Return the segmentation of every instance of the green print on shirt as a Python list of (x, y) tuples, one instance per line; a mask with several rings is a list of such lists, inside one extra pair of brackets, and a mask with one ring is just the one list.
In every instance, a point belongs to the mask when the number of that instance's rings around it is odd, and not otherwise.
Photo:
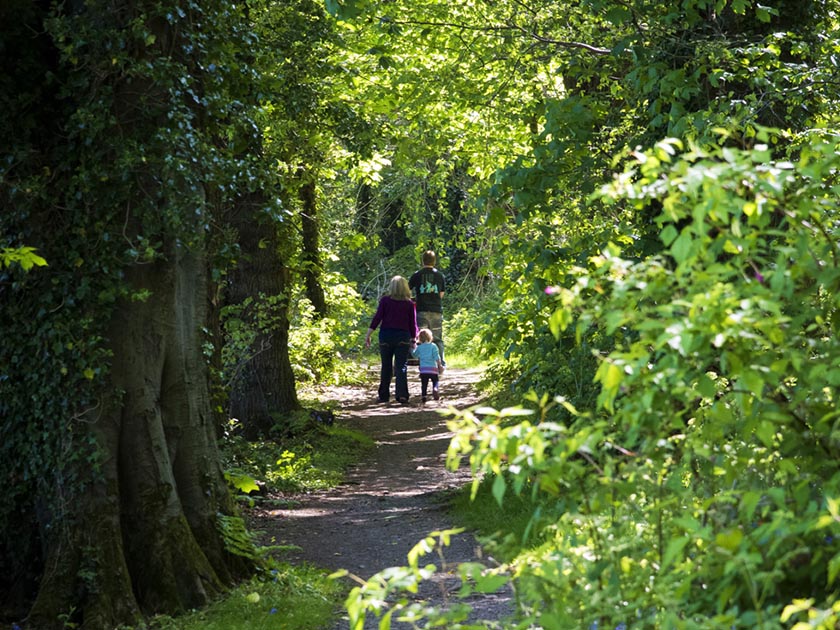
[(424, 284), (419, 286), (419, 290), (421, 294), (434, 293), (439, 293), (437, 285), (427, 282)]

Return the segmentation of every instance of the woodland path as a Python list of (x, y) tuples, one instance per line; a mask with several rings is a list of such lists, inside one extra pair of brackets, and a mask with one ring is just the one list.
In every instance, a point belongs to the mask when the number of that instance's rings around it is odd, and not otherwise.
[[(353, 388), (342, 387), (323, 392), (321, 398), (338, 402), (336, 421), (368, 434), (377, 445), (368, 456), (349, 471), (343, 484), (335, 489), (295, 496), (296, 507), (285, 509), (268, 509), (255, 515), (251, 526), (263, 536), (266, 544), (295, 545), (301, 549), (283, 554), (282, 559), (296, 563), (307, 563), (330, 570), (346, 569), (350, 573), (365, 579), (388, 567), (407, 565), (407, 552), (430, 532), (454, 527), (442, 500), (442, 493), (469, 483), (471, 479), (467, 465), (452, 473), (445, 468), (445, 454), (452, 435), (446, 427), (446, 416), (440, 413), (450, 407), (462, 409), (479, 403), (475, 387), (480, 372), (450, 367), (441, 379), (441, 400), (420, 404), (419, 379), (409, 381), (413, 400), (407, 405), (376, 403), (376, 374), (372, 374), (370, 385)], [(444, 562), (436, 555), (425, 556), (420, 564), (434, 563), (439, 572), (422, 586), (415, 598), (441, 605), (460, 587), (455, 566), (460, 561), (481, 560), (481, 551), (474, 537), (466, 532), (455, 536), (444, 552)], [(500, 619), (508, 613), (511, 605), (509, 593), (496, 593), (466, 600), (475, 608), (477, 618)], [(347, 630), (348, 622), (345, 614), (334, 627), (314, 630)], [(378, 619), (369, 614), (365, 630), (378, 628)], [(410, 628), (409, 624), (394, 621), (393, 628)]]

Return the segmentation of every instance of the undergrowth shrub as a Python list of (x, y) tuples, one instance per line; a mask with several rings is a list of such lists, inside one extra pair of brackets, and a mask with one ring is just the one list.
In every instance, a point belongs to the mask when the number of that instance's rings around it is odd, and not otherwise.
[(328, 306), (327, 317), (317, 318), (310, 302), (302, 297), (296, 300), (292, 310), (289, 337), (290, 358), (297, 382), (303, 384), (329, 384), (357, 382), (359, 373), (350, 357), (353, 351), (358, 350), (360, 336), (360, 321), (367, 313), (367, 307), (356, 289), (336, 273), (324, 274), (323, 283)]
[(485, 343), (483, 337), (493, 306), (485, 300), (481, 303), (462, 308), (450, 314), (446, 313), (444, 319), (444, 337), (448, 362), (455, 361), (467, 367), (473, 367), (484, 364), (494, 356), (496, 350)]
[[(525, 545), (500, 567), (472, 565), (464, 572), (464, 594), (515, 584), (520, 628), (731, 630), (834, 629), (840, 622), (840, 435), (836, 389), (840, 381), (840, 344), (837, 340), (840, 277), (837, 247), (840, 152), (836, 138), (815, 137), (797, 147), (793, 162), (777, 157), (763, 144), (748, 150), (719, 147), (683, 149), (675, 140), (636, 154), (626, 172), (600, 193), (601, 200), (642, 213), (658, 208), (662, 252), (641, 260), (622, 256), (621, 246), (612, 243), (581, 265), (559, 270), (546, 320), (558, 342), (568, 333), (597, 349), (596, 395), (581, 396), (575, 405), (562, 391), (555, 396), (527, 396), (523, 405), (500, 410), (487, 407), (461, 411), (451, 425), (456, 432), (450, 448), (450, 464), (467, 458), (474, 474), (503, 507), (514, 497), (535, 496), (533, 528), (535, 546)], [(348, 608), (361, 619), (367, 609), (382, 614), (380, 594), (400, 585), (381, 574), (350, 595)], [(433, 627), (445, 617), (440, 610), (417, 610), (401, 599), (389, 612), (410, 611), (417, 627)], [(431, 573), (412, 557), (406, 573), (392, 572), (405, 583)], [(541, 349), (552, 362), (572, 353), (553, 352), (558, 346)], [(560, 371), (556, 383), (575, 382)]]
[(225, 475), (229, 482), (239, 493), (240, 499), (248, 503), (260, 502), (271, 493), (293, 493), (333, 487), (340, 483), (348, 466), (356, 462), (363, 453), (372, 446), (372, 440), (364, 434), (336, 423), (329, 426), (313, 419), (309, 412), (301, 411), (291, 420), (284, 420), (283, 427), (292, 427), (292, 431), (274, 439), (255, 442), (248, 441), (237, 429), (237, 421), (231, 421), (221, 447)]

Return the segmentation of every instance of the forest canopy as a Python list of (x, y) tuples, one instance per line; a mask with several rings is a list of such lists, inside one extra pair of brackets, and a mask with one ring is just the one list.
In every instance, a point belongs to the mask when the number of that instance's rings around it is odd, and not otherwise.
[[(369, 306), (393, 275), (411, 272), (423, 250), (434, 249), (447, 278), (447, 336), (453, 350), (479, 357), (510, 410), (463, 410), (453, 421), (452, 455), (464, 454), (502, 505), (514, 494), (530, 496), (536, 506), (523, 553), (498, 568), (469, 568), (469, 579), (491, 575), (518, 588), (522, 627), (832, 628), (837, 624), (838, 526), (838, 246), (838, 3), (833, 0), (684, 0), (668, 3), (634, 0), (412, 2), (221, 0), (8, 1), (0, 9), (0, 105), (0, 329), (0, 588), (2, 609), (39, 627), (110, 628), (201, 606), (255, 570), (255, 560), (236, 545), (242, 522), (218, 454), (233, 417), (248, 440), (270, 439), (288, 430), (300, 383), (337, 378), (358, 353)], [(350, 597), (353, 620), (376, 608), (381, 591), (369, 584)]]

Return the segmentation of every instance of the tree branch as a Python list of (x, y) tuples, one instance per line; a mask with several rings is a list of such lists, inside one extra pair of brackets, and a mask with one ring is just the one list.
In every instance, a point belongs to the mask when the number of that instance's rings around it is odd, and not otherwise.
[(573, 42), (555, 39), (541, 36), (534, 32), (518, 25), (514, 23), (510, 23), (511, 28), (518, 30), (539, 42), (565, 48), (578, 48), (586, 50), (595, 54), (604, 55), (611, 54), (611, 50), (597, 47), (592, 45), (581, 42)]
[(509, 31), (514, 30), (519, 31), (539, 42), (565, 48), (577, 48), (586, 50), (593, 53), (602, 55), (611, 54), (611, 50), (597, 47), (592, 45), (581, 42), (572, 42), (544, 37), (537, 34), (514, 23), (503, 25), (492, 25), (478, 26), (446, 22), (422, 21), (414, 21), (410, 20), (406, 21), (394, 20), (393, 23), (403, 26), (427, 26), (449, 28), (454, 28), (464, 30), (483, 31), (487, 32), (494, 31)]

